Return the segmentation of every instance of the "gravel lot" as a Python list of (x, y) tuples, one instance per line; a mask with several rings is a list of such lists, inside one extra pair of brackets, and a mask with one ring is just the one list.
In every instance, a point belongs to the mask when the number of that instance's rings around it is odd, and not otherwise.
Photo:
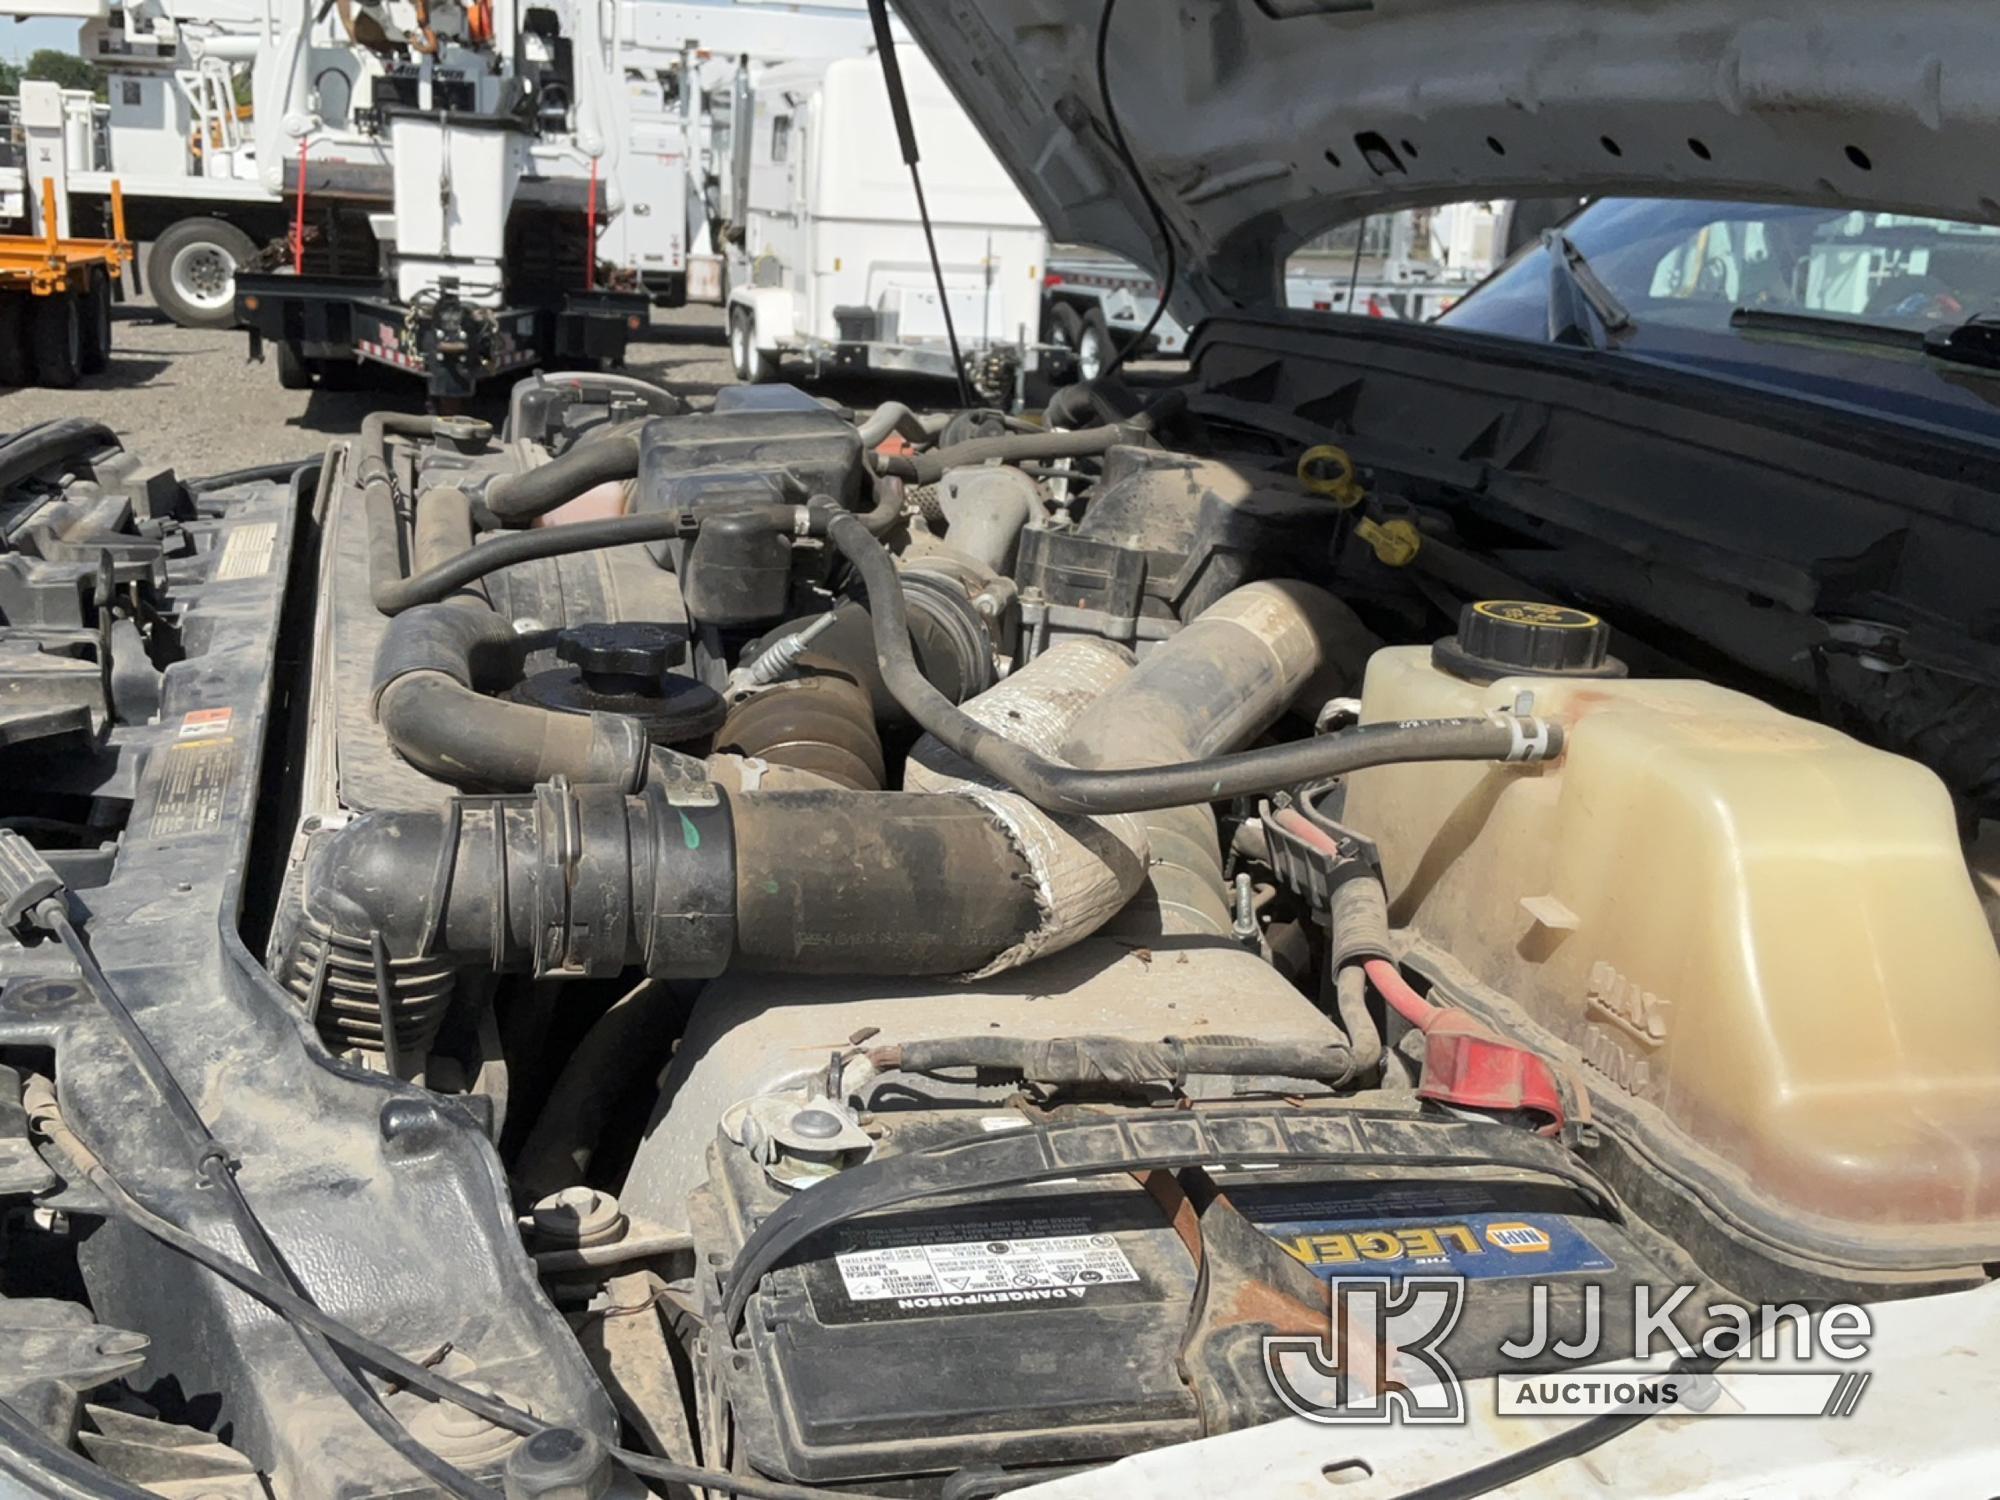
[[(87, 377), (71, 390), (24, 389), (0, 391), (0, 433), (59, 415), (101, 419), (146, 460), (172, 464), (184, 479), (312, 455), (331, 437), (352, 434), (367, 411), (385, 407), (421, 412), (424, 402), (417, 386), (385, 371), (382, 389), (365, 392), (294, 392), (279, 388), (274, 363), (248, 364), (244, 333), (178, 328), (145, 304), (117, 308), (112, 363), (104, 374)], [(721, 310), (703, 307), (654, 311), (652, 328), (628, 352), (627, 370), (659, 381), (701, 407), (721, 385), (733, 383)], [(864, 406), (892, 397), (932, 405), (951, 404), (950, 384), (926, 381), (849, 380), (820, 386), (819, 393)], [(504, 414), (504, 396), (482, 396), (473, 411), (497, 422)]]

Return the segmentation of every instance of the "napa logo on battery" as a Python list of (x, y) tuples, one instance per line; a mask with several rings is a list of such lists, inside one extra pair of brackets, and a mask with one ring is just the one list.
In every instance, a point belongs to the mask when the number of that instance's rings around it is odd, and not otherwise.
[(1353, 1221), (1325, 1220), (1264, 1223), (1263, 1228), (1294, 1258), (1326, 1280), (1345, 1275), (1456, 1274), (1469, 1279), (1521, 1278), (1614, 1269), (1614, 1263), (1574, 1223), (1559, 1215), (1470, 1214), (1451, 1220), (1405, 1218)]
[(1483, 1233), (1486, 1242), (1502, 1250), (1516, 1254), (1545, 1254), (1553, 1249), (1553, 1238), (1544, 1228), (1524, 1222), (1489, 1224)]

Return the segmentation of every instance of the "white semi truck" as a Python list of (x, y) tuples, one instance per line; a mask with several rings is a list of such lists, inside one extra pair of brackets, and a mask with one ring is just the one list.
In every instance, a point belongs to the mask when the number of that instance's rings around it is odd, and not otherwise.
[(599, 258), (632, 277), (661, 305), (722, 302), (724, 289), (720, 229), (734, 217), (729, 166), (732, 116), (740, 87), (747, 90), (771, 66), (865, 56), (875, 41), (862, 5), (823, 3), (806, 9), (769, 0), (737, 0), (733, 5), (670, 3), (666, 0), (618, 0), (613, 57), (625, 130), (621, 177), (624, 208), (599, 237)]
[[(945, 318), (877, 56), (769, 68), (757, 77), (732, 138), (738, 223), (729, 251), (728, 311), (733, 364), (746, 382), (774, 379), (784, 358), (803, 358), (817, 371), (839, 368), (952, 376)], [(897, 49), (923, 159), (935, 165), (925, 182), (950, 311), (973, 383), (993, 396), (1011, 390), (1017, 373), (1034, 362), (1049, 241), (1040, 221), (922, 53), (907, 43)]]

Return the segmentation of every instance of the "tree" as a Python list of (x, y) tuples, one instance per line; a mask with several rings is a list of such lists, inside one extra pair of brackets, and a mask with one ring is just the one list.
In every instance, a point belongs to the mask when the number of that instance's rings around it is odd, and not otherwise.
[(82, 57), (45, 47), (34, 52), (29, 59), (22, 76), (29, 79), (53, 82), (62, 88), (88, 91), (101, 98), (106, 94), (105, 80), (100, 69)]
[(22, 76), (21, 68), (12, 62), (0, 61), (0, 95), (11, 96), (17, 95)]

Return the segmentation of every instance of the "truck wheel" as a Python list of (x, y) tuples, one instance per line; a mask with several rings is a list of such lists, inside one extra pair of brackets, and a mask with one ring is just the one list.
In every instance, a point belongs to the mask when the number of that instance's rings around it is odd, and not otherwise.
[(1082, 316), (1074, 306), (1066, 302), (1056, 302), (1049, 307), (1045, 322), (1044, 341), (1057, 346), (1064, 352), (1050, 357), (1047, 372), (1057, 380), (1066, 381), (1075, 377), (1075, 352), (1081, 339), (1083, 321)]
[(279, 385), (286, 390), (310, 390), (313, 386), (312, 371), (298, 344), (291, 341), (283, 341), (277, 344), (275, 360)]
[(1115, 357), (1116, 349), (1111, 335), (1100, 313), (1094, 310), (1083, 319), (1076, 346), (1077, 373), (1080, 380), (1090, 381), (1099, 377)]
[(220, 219), (199, 216), (174, 223), (157, 238), (148, 259), (147, 279), (157, 306), (179, 326), (200, 328), (229, 328), (235, 325), (234, 280), (237, 269), (252, 260), (257, 249), (247, 234)]
[(89, 289), (79, 304), (81, 323), (81, 369), (84, 374), (101, 374), (109, 365), (112, 348), (112, 302), (109, 278), (100, 272), (92, 276)]
[(56, 388), (69, 388), (78, 381), (82, 359), (82, 320), (79, 314), (79, 298), (68, 294), (35, 298), (30, 318), (30, 343), (39, 385)]
[(730, 335), (732, 359), (737, 377), (744, 382), (753, 384), (773, 382), (779, 375), (778, 358), (757, 348), (754, 316), (746, 309), (731, 310)]
[(1075, 307), (1065, 302), (1057, 302), (1050, 307), (1047, 317), (1046, 340), (1072, 351), (1076, 350), (1080, 341), (1083, 324), (1082, 316)]
[(311, 361), (320, 389), (331, 392), (356, 392), (374, 389), (373, 368), (353, 358), (325, 357)]
[(33, 366), (28, 342), (27, 311), (26, 299), (12, 295), (0, 296), (0, 386), (21, 387), (33, 384)]

